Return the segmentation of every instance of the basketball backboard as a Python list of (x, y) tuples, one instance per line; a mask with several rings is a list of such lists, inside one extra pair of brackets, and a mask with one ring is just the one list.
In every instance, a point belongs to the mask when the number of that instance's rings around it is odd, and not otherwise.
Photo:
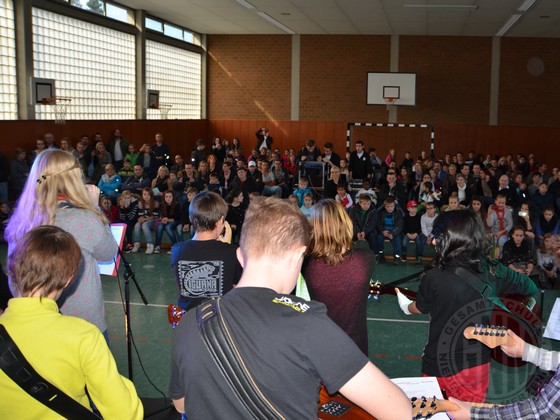
[(43, 104), (45, 99), (52, 98), (56, 96), (55, 87), (55, 79), (35, 78), (34, 76), (31, 80), (31, 90), (32, 96), (31, 100), (33, 105), (38, 104)]
[(160, 102), (159, 104), (160, 91), (158, 90), (147, 90), (147, 107), (151, 109), (159, 109), (159, 108)]
[(391, 73), (367, 72), (367, 105), (387, 105), (387, 98), (395, 98), (394, 105), (405, 105), (412, 106), (416, 105), (416, 73)]

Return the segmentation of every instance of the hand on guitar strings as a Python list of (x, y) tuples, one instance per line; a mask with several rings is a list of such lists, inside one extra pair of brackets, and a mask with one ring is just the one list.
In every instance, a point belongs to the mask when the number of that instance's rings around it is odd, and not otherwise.
[(406, 315), (410, 315), (412, 314), (409, 309), (409, 306), (413, 301), (408, 298), (402, 293), (400, 291), (398, 288), (395, 288), (396, 296), (397, 294), (398, 304), (401, 309)]
[(525, 349), (526, 342), (512, 331), (513, 330), (507, 329), (508, 339), (506, 343), (501, 345), (502, 351), (511, 357), (520, 358), (522, 357)]

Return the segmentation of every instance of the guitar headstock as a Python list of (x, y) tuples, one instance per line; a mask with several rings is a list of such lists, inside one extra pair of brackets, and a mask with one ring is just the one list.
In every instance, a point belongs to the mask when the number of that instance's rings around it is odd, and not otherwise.
[(412, 409), (413, 419), (420, 419), (424, 418), (428, 419), (439, 412), (443, 412), (457, 409), (457, 406), (451, 402), (447, 400), (443, 400), (437, 399), (435, 396), (430, 398), (424, 397), (415, 397), (411, 398)]
[(477, 324), (476, 326), (472, 326), (465, 329), (463, 334), (465, 338), (470, 339), (475, 339), (481, 342), (485, 345), (491, 348), (494, 348), (506, 343), (508, 339), (506, 327), (502, 326), (492, 326)]
[(168, 306), (168, 320), (174, 329), (178, 324), (181, 319), (186, 312), (186, 311), (175, 305), (171, 304), (169, 305)]
[(369, 286), (369, 294), (375, 297), (380, 296), (378, 295), (382, 294), (382, 290), (384, 286), (384, 284), (378, 280), (370, 279)]

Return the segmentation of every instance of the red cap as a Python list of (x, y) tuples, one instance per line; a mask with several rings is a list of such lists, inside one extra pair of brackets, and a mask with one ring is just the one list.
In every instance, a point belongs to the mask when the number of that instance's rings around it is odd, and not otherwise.
[(418, 205), (417, 201), (413, 200), (409, 200), (407, 204), (407, 208), (410, 207), (417, 207)]

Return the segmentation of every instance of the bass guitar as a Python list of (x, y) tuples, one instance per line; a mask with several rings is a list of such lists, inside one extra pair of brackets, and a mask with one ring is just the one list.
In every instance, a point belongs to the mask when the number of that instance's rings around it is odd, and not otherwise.
[[(318, 418), (324, 420), (332, 420), (338, 418), (342, 418), (345, 420), (370, 420), (375, 418), (368, 413), (339, 394), (329, 395), (325, 388), (321, 386), (319, 406)], [(441, 400), (434, 397), (429, 398), (425, 397), (412, 397), (411, 403), (413, 419), (431, 418), (435, 414), (456, 409), (458, 406), (447, 400)]]

